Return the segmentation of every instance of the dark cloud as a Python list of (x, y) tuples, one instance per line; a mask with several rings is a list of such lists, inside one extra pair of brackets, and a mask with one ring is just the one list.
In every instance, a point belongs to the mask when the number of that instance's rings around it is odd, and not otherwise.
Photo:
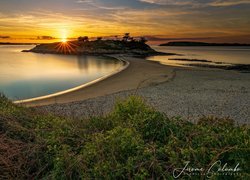
[(0, 39), (9, 39), (11, 37), (9, 36), (4, 36), (0, 35)]
[(175, 41), (190, 40), (205, 40), (212, 39), (215, 37), (208, 37), (192, 38), (188, 37), (176, 38), (158, 37), (160, 36), (158, 36), (144, 36), (150, 41)]
[(45, 40), (56, 39), (54, 37), (50, 36), (38, 36), (38, 40), (40, 37), (40, 39)]
[(29, 38), (32, 40), (50, 40), (57, 39), (51, 36), (37, 36), (37, 38)]

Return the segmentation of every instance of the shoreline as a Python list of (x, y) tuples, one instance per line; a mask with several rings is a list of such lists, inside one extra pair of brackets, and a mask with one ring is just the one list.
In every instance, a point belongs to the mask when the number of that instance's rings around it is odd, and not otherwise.
[(42, 106), (46, 105), (57, 104), (61, 104), (80, 101), (107, 95), (123, 91), (136, 89), (156, 84), (167, 81), (174, 76), (174, 69), (177, 67), (174, 67), (163, 65), (158, 62), (150, 61), (144, 59), (126, 56), (124, 55), (108, 55), (111, 57), (115, 58), (120, 61), (124, 62), (126, 64), (122, 68), (115, 72), (103, 77), (97, 79), (88, 83), (63, 91), (45, 96), (23, 100), (18, 101), (14, 101), (14, 103), (30, 107)]
[(156, 83), (150, 86), (146, 86), (137, 89), (127, 90), (101, 96), (73, 102), (61, 104), (53, 104), (37, 107), (35, 109), (43, 113), (49, 113), (74, 119), (88, 118), (94, 116), (101, 116), (106, 115), (113, 111), (114, 106), (117, 101), (126, 99), (130, 96), (139, 96), (148, 104), (158, 111), (164, 113), (168, 118), (176, 117), (195, 123), (197, 123), (200, 118), (207, 117), (228, 118), (233, 119), (236, 125), (246, 124), (250, 125), (250, 102), (248, 98), (250, 95), (250, 77), (248, 74), (231, 71), (211, 69), (191, 68), (175, 68), (174, 71), (173, 76), (166, 81), (160, 83)]
[(250, 116), (249, 112), (250, 102), (246, 97), (249, 97), (250, 82), (250, 78), (248, 74), (235, 71), (222, 70), (222, 69), (191, 67), (180, 67), (163, 65), (156, 61), (151, 61), (140, 58), (118, 55), (112, 57), (131, 63), (128, 67), (122, 71), (114, 75), (85, 87), (60, 95), (30, 102), (20, 104), (29, 107), (33, 107), (39, 111), (74, 118), (81, 118), (96, 115), (102, 115), (111, 112), (114, 105), (117, 100), (126, 98), (132, 95), (140, 96), (149, 104), (157, 110), (164, 113), (169, 117), (181, 117), (186, 120), (196, 123), (198, 119), (205, 116), (210, 117), (219, 117), (223, 118), (228, 117), (234, 119), (236, 124), (250, 124), (249, 118)]
[(33, 102), (46, 99), (48, 98), (52, 98), (57, 96), (66, 94), (71, 92), (74, 91), (90, 86), (103, 80), (115, 75), (116, 74), (124, 70), (128, 67), (130, 63), (127, 61), (116, 58), (117, 60), (122, 62), (123, 64), (119, 69), (112, 72), (104, 76), (89, 82), (72, 88), (65, 90), (50, 94), (42, 96), (26, 99), (21, 100), (13, 101), (13, 103), (18, 104), (32, 103)]

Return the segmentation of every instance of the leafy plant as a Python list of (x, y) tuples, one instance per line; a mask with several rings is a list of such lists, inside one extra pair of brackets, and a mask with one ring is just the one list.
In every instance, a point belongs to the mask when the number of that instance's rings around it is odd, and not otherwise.
[[(173, 173), (176, 168), (183, 168), (189, 161), (189, 167), (203, 168), (203, 171), (190, 176), (183, 174), (179, 177), (187, 179), (195, 179), (206, 178), (206, 173), (211, 166), (218, 161), (229, 166), (234, 166), (239, 164), (240, 170), (237, 174), (225, 175), (219, 173), (211, 176), (212, 179), (222, 179), (249, 178), (250, 156), (250, 131), (248, 126), (236, 126), (233, 121), (227, 118), (205, 117), (201, 118), (197, 124), (194, 124), (179, 118), (169, 118), (147, 105), (142, 98), (133, 96), (125, 100), (117, 102), (112, 113), (102, 117), (94, 117), (87, 119), (68, 119), (40, 112), (33, 109), (21, 107), (13, 104), (5, 97), (1, 95), (0, 100), (0, 178), (11, 179), (92, 179), (174, 179)], [(215, 168), (219, 167), (218, 163)]]

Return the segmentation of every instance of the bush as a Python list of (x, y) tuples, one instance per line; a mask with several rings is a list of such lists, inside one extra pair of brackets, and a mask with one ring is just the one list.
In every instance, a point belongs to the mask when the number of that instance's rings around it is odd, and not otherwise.
[(111, 179), (120, 178), (125, 178), (131, 176), (134, 169), (134, 162), (140, 155), (143, 151), (143, 146), (144, 144), (142, 139), (138, 133), (134, 129), (128, 128), (117, 127), (112, 130), (105, 133), (101, 133), (93, 134), (93, 138), (86, 145), (83, 149), (81, 158), (83, 163), (83, 167), (87, 167), (83, 171), (84, 178), (102, 178), (104, 177), (108, 179), (113, 178)]
[[(235, 126), (232, 120), (225, 118), (203, 117), (196, 125), (178, 118), (169, 118), (147, 105), (141, 98), (133, 96), (124, 101), (120, 101), (114, 106), (114, 111), (104, 117), (96, 117), (85, 120), (86, 119), (73, 120), (46, 114), (42, 114), (31, 109), (25, 108), (12, 104), (6, 97), (0, 96), (0, 178), (15, 179), (31, 179), (29, 178), (42, 179), (156, 179), (160, 178), (165, 179), (173, 179), (173, 172), (175, 168), (185, 167), (186, 161), (190, 161), (189, 167), (204, 168), (205, 171), (215, 162), (219, 160), (224, 164), (233, 165), (239, 164), (241, 177), (249, 177), (248, 171), (250, 159), (250, 152), (249, 148), (250, 136), (249, 126)], [(236, 179), (240, 177), (238, 174), (227, 176), (213, 175), (212, 179), (223, 178)], [(201, 179), (199, 172), (195, 172), (199, 174), (191, 176), (192, 179)], [(189, 176), (183, 174), (180, 178), (188, 178)]]

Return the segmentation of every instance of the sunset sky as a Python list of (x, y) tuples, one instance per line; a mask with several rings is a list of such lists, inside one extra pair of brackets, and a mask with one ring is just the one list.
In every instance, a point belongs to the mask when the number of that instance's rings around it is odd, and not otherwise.
[(0, 0), (0, 42), (14, 42), (37, 41), (37, 35), (45, 39), (49, 38), (41, 36), (49, 36), (60, 39), (65, 38), (73, 38), (85, 35), (92, 37), (99, 36), (107, 36), (120, 35), (125, 32), (129, 32), (135, 36), (146, 36), (151, 40), (159, 41), (182, 40), (195, 40), (213, 42), (233, 42), (250, 43), (250, 0)]

